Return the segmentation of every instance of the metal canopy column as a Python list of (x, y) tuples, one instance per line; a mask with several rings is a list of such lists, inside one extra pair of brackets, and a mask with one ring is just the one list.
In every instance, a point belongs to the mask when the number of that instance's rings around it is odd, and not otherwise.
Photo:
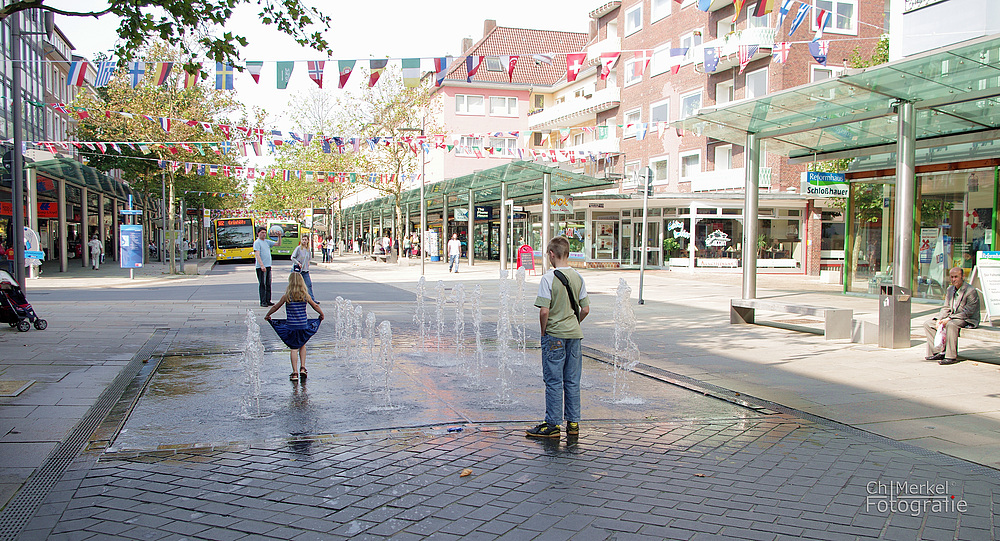
[(102, 192), (98, 192), (98, 211), (97, 215), (98, 219), (98, 233), (100, 242), (102, 247), (107, 246), (107, 234), (105, 224), (105, 206), (107, 202), (105, 198), (105, 194)]
[(912, 281), (913, 224), (915, 199), (915, 143), (916, 137), (915, 110), (912, 102), (901, 101), (897, 103), (898, 121), (896, 197), (895, 219), (896, 235), (894, 273), (894, 284), (909, 289)]
[(448, 205), (448, 195), (444, 193), (442, 200), (442, 216), (441, 235), (439, 243), (439, 250), (443, 249), (443, 261), (449, 262), (450, 254), (447, 253), (447, 244), (450, 239), (447, 228), (448, 224), (448, 214), (449, 210)]
[(500, 184), (500, 236), (499, 240), (500, 244), (500, 270), (507, 270), (507, 249), (509, 233), (508, 232), (508, 218), (507, 195), (507, 185), (505, 181), (501, 181)]
[(549, 269), (549, 265), (547, 255), (547, 250), (548, 244), (551, 238), (551, 220), (550, 216), (551, 212), (551, 173), (545, 171), (542, 176), (543, 180), (542, 207), (542, 244), (541, 248), (542, 256), (542, 269), (543, 273)]
[(66, 211), (67, 204), (66, 199), (66, 179), (57, 179), (57, 198), (58, 244), (57, 249), (59, 254), (60, 268), (60, 272), (68, 272), (68, 242), (67, 237), (68, 231)]
[(747, 133), (745, 152), (746, 156), (746, 177), (744, 215), (742, 265), (743, 263), (743, 284), (742, 299), (756, 299), (756, 282), (757, 260), (756, 241), (758, 234), (758, 210), (759, 194), (758, 189), (759, 183), (760, 143), (755, 133)]
[(467, 238), (468, 264), (470, 267), (474, 266), (474, 243), (473, 239), (475, 218), (474, 205), (474, 192), (470, 187), (468, 194), (469, 199), (468, 204)]
[(81, 187), (81, 221), (77, 239), (81, 242), (82, 254), (81, 261), (84, 268), (91, 266), (88, 243), (90, 239), (89, 238), (89, 191), (87, 187)]

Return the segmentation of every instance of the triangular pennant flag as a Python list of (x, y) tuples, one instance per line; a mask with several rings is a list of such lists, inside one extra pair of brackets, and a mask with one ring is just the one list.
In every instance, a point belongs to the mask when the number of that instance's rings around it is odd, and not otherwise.
[(277, 88), (280, 89), (286, 89), (293, 70), (295, 63), (294, 61), (278, 61), (276, 64)]
[(713, 0), (698, 0), (698, 2), (697, 9), (698, 9), (705, 12), (709, 11), (712, 1)]
[(116, 66), (116, 61), (100, 61), (95, 81), (95, 87), (104, 87), (108, 85), (114, 73)]
[(738, 57), (740, 66), (739, 73), (743, 73), (746, 67), (752, 59), (759, 49), (759, 44), (749, 45), (742, 44), (738, 46)]
[(680, 68), (690, 48), (671, 48), (670, 52), (669, 64), (672, 75), (679, 73)]
[(70, 63), (69, 73), (67, 77), (67, 86), (75, 86), (80, 87), (84, 85), (87, 68), (89, 63), (85, 61), (76, 61)]
[(598, 79), (602, 80), (606, 80), (615, 64), (620, 56), (621, 52), (617, 51), (607, 52), (601, 53), (600, 58), (602, 69)]
[(226, 139), (230, 139), (231, 135), (231, 126), (229, 125), (223, 125), (219, 124), (218, 126), (220, 130), (223, 134)]
[(776, 28), (780, 28), (782, 26), (783, 22), (789, 13), (791, 8), (793, 4), (796, 0), (782, 0), (782, 4), (779, 10), (778, 19), (777, 23)]
[(250, 73), (255, 83), (259, 84), (260, 73), (262, 69), (263, 65), (263, 61), (246, 61), (246, 68)]
[(411, 88), (420, 86), (420, 58), (402, 58), (402, 75), (405, 86)]
[(734, 16), (732, 20), (735, 24), (741, 12), (746, 0), (733, 0), (735, 8), (735, 12)]
[(546, 64), (548, 65), (552, 65), (554, 60), (554, 53), (549, 52), (551, 53), (537, 54), (532, 55), (533, 60), (535, 61), (536, 65)]
[(704, 50), (704, 73), (710, 73), (715, 72), (719, 61), (719, 47), (706, 47)]
[(635, 62), (633, 64), (633, 76), (638, 77), (642, 77), (644, 74), (652, 58), (653, 54), (653, 50), (641, 50), (634, 53)]
[(777, 63), (785, 63), (787, 59), (790, 52), (790, 42), (780, 42), (775, 44), (771, 54)]
[(452, 61), (452, 57), (440, 57), (438, 58), (434, 58), (435, 74), (435, 86), (440, 87), (445, 77), (448, 68)]
[(575, 81), (580, 72), (583, 67), (584, 60), (586, 59), (586, 52), (575, 52), (566, 54), (567, 72), (567, 81), (571, 82)]
[(338, 65), (339, 81), (338, 88), (343, 89), (348, 81), (356, 63), (356, 60), (339, 60)]
[(772, 12), (775, 0), (757, 0), (757, 3), (753, 12), (754, 17), (761, 17), (766, 15)]
[(508, 73), (509, 82), (512, 82), (512, 74), (515, 68), (517, 62), (519, 58), (516, 54), (511, 56), (505, 56), (501, 57), (508, 67), (507, 69)]
[(154, 64), (153, 70), (155, 83), (158, 86), (165, 85), (172, 70), (173, 62), (161, 62)]
[(485, 57), (483, 56), (466, 56), (467, 82), (471, 83), (473, 78), (482, 64)]
[(378, 81), (388, 62), (388, 59), (372, 59), (370, 62), (370, 66), (369, 87), (373, 87)]
[(233, 90), (233, 81), (234, 71), (232, 65), (220, 62), (216, 62), (216, 83), (215, 88), (218, 90)]
[(192, 73), (185, 70), (184, 87), (185, 89), (189, 89), (195, 87), (200, 79), (201, 65), (199, 62), (196, 66), (196, 71)]
[(812, 6), (808, 4), (799, 4), (798, 11), (791, 24), (788, 34), (790, 36), (794, 33), (801, 24), (807, 17), (812, 8)]
[(159, 120), (159, 124), (162, 129), (167, 132), (169, 132), (171, 127), (171, 119), (166, 117), (160, 117)]
[(829, 46), (829, 40), (821, 40), (819, 41), (813, 41), (809, 42), (809, 47), (810, 53), (816, 60), (820, 64), (824, 66), (826, 65)]
[(325, 65), (325, 61), (307, 61), (308, 74), (311, 80), (313, 80), (321, 89), (323, 84), (323, 74)]
[(136, 88), (141, 81), (145, 73), (145, 62), (131, 62), (128, 72), (131, 79), (132, 88)]
[(818, 12), (816, 17), (817, 31), (812, 41), (817, 41), (822, 38), (824, 30), (830, 24), (832, 17), (832, 12), (817, 8)]

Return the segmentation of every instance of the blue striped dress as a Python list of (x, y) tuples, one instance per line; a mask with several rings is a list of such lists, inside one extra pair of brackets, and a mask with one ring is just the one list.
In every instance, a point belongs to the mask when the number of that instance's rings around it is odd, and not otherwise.
[(287, 346), (292, 349), (298, 349), (305, 345), (312, 336), (317, 332), (321, 321), (317, 318), (308, 320), (306, 310), (307, 302), (286, 302), (286, 319), (272, 319), (270, 322), (276, 333)]

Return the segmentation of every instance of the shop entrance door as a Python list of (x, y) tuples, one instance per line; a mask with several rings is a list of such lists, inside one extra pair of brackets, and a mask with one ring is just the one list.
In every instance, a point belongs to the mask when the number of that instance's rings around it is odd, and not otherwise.
[[(647, 222), (647, 232), (646, 243), (648, 250), (646, 253), (646, 267), (659, 267), (661, 264), (661, 255), (662, 249), (659, 238), (660, 225), (659, 220)], [(637, 266), (641, 264), (642, 221), (637, 221), (632, 224), (632, 240), (634, 245), (632, 251), (631, 264)]]

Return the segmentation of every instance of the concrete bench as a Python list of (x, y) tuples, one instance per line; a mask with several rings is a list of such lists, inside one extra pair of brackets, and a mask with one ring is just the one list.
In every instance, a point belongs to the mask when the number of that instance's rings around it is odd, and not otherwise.
[(370, 254), (370, 256), (372, 260), (378, 262), (376, 261), (386, 262), (388, 257), (384, 254)]
[(959, 336), (974, 339), (988, 341), (1000, 341), (1000, 327), (980, 326), (973, 328), (962, 328), (959, 332)]
[(826, 339), (850, 339), (852, 335), (853, 309), (834, 308), (785, 303), (780, 301), (755, 299), (731, 299), (731, 324), (755, 324), (755, 310), (763, 310), (814, 316), (823, 318), (825, 322), (824, 335)]

